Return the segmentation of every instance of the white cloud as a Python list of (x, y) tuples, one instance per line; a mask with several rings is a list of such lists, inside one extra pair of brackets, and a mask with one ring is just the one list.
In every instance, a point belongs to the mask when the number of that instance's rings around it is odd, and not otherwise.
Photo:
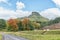
[(53, 19), (57, 17), (60, 17), (60, 8), (59, 10), (60, 6), (60, 0), (51, 0), (56, 4), (57, 8), (52, 8), (46, 9), (40, 13), (41, 15), (49, 19)]
[(49, 8), (51, 9), (47, 9), (39, 13), (41, 14), (41, 15), (47, 18), (52, 19), (57, 18), (55, 17), (60, 17), (60, 10), (57, 8)]
[(51, 0), (59, 7), (60, 7), (60, 0)]
[(7, 2), (10, 0), (0, 0), (0, 3), (5, 3), (9, 5), (11, 5), (11, 3)]
[[(25, 7), (24, 3), (20, 2), (17, 2), (16, 4), (17, 10), (16, 11), (4, 9), (3, 7), (0, 7), (0, 20), (1, 18), (4, 19), (8, 19), (12, 18), (23, 17), (28, 16), (32, 13), (28, 11), (24, 11), (21, 9)], [(0, 1), (1, 1), (2, 0), (0, 0)], [(5, 0), (4, 1), (5, 3)]]
[(0, 2), (5, 2), (5, 3), (9, 0), (0, 0)]
[(17, 9), (21, 9), (25, 8), (25, 7), (24, 3), (20, 2), (17, 2), (16, 5)]
[[(16, 16), (15, 15), (15, 12), (11, 10), (7, 10), (2, 7), (0, 7), (0, 18), (7, 19), (12, 17), (12, 16)], [(14, 17), (14, 19), (15, 18), (17, 17)]]
[[(16, 16), (18, 17), (25, 17), (26, 15), (26, 17), (30, 15), (32, 13), (28, 11), (16, 10), (16, 14), (17, 12)], [(19, 16), (17, 16), (17, 15), (18, 15)]]
[(0, 20), (2, 18), (3, 19), (7, 19), (20, 17), (29, 16), (31, 13), (27, 11), (17, 10), (15, 11), (11, 10), (7, 10), (2, 7), (0, 7)]

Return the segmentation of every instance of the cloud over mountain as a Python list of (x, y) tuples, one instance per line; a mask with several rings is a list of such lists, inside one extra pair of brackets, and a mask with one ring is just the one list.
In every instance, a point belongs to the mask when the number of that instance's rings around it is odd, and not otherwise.
[(60, 10), (57, 8), (49, 8), (51, 9), (47, 9), (39, 13), (41, 14), (41, 15), (49, 19), (53, 19), (57, 17), (60, 17)]
[(49, 19), (53, 19), (57, 17), (60, 17), (60, 0), (51, 0), (56, 4), (56, 8), (49, 8), (44, 10), (40, 12), (41, 15)]

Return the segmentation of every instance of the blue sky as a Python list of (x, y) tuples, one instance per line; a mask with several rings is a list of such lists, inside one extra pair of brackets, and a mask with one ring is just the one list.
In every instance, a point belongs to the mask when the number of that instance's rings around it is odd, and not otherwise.
[(26, 5), (26, 6), (25, 10), (34, 11), (40, 11), (50, 8), (56, 7), (56, 5), (50, 0), (24, 0), (26, 1), (22, 0), (22, 3), (23, 1)]
[(60, 17), (60, 0), (0, 0), (0, 18), (7, 19), (21, 17), (23, 17), (31, 15), (32, 10), (33, 11), (36, 11), (40, 13), (40, 15), (41, 15), (49, 19), (54, 19), (56, 17)]
[(1, 4), (0, 2), (0, 6), (4, 7), (5, 9), (16, 10), (16, 3), (17, 1), (21, 2), (25, 4), (25, 8), (22, 10), (34, 11), (40, 11), (50, 8), (56, 7), (55, 3), (52, 2), (52, 0), (9, 0), (8, 2), (12, 5), (7, 5), (7, 4), (2, 2)]

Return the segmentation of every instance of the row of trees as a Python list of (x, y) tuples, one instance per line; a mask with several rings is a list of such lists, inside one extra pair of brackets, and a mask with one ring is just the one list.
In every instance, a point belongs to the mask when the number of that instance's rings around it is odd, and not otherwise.
[(30, 21), (28, 18), (25, 18), (21, 20), (15, 19), (10, 19), (6, 21), (4, 19), (0, 20), (0, 29), (6, 29), (8, 31), (19, 31), (26, 30), (30, 30), (39, 29), (40, 27), (40, 23)]
[(17, 31), (30, 30), (39, 29), (46, 26), (52, 25), (56, 23), (59, 23), (60, 21), (60, 17), (58, 18), (56, 18), (56, 19), (45, 22), (41, 22), (33, 21), (29, 20), (29, 18), (25, 18), (21, 20), (19, 19), (10, 19), (6, 21), (7, 20), (1, 19), (0, 20), (0, 30), (13, 31)]

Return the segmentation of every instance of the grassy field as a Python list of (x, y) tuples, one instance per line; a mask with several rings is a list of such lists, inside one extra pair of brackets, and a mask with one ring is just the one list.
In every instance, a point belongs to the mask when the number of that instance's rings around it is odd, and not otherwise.
[(2, 40), (2, 35), (0, 33), (0, 40)]
[(20, 36), (26, 38), (30, 40), (60, 40), (60, 31), (55, 30), (49, 31), (45, 32), (47, 33), (41, 34), (41, 33), (45, 31), (35, 30), (37, 31), (26, 31), (14, 32), (16, 33), (12, 32), (10, 33), (13, 34), (17, 36)]

